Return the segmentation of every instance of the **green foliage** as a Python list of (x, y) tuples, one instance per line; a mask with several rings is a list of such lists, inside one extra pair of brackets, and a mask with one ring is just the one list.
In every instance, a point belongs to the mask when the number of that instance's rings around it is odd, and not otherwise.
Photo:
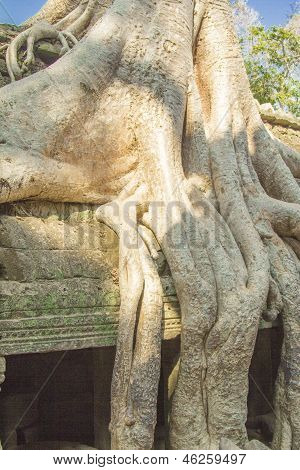
[(281, 27), (273, 27), (266, 29), (262, 26), (255, 26), (251, 28), (247, 37), (241, 39), (241, 43), (244, 54), (247, 71), (250, 81), (252, 91), (256, 99), (261, 103), (271, 103), (276, 109), (281, 108), (291, 112), (300, 117), (300, 84), (299, 77), (300, 71), (299, 67), (300, 49), (300, 36), (285, 28)]

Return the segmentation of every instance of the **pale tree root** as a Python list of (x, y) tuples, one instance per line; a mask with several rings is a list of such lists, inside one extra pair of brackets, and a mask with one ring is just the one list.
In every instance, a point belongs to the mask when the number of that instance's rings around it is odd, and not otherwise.
[[(53, 26), (45, 22), (40, 22), (28, 30), (23, 32), (14, 40), (12, 42), (7, 49), (6, 58), (7, 67), (9, 75), (12, 81), (18, 80), (22, 78), (23, 73), (27, 71), (29, 66), (35, 64), (34, 48), (34, 44), (41, 39), (51, 39), (59, 41), (62, 47), (60, 53), (63, 55), (70, 50), (69, 41), (73, 46), (77, 42), (76, 38), (68, 32), (60, 32)], [(27, 56), (21, 69), (18, 63), (18, 53), (21, 47), (27, 43)]]
[[(244, 254), (250, 267), (250, 284), (246, 287), (234, 262), (239, 258), (235, 255), (232, 260), (221, 244), (226, 240), (230, 248), (222, 217), (213, 218), (209, 212), (204, 213), (200, 203), (200, 210), (188, 204), (185, 207), (183, 198), (177, 224), (173, 223), (164, 230), (159, 230), (155, 221), (146, 221), (157, 236), (170, 267), (181, 309), (182, 335), (179, 376), (172, 404), (170, 431), (171, 447), (175, 449), (189, 449), (218, 448), (221, 436), (233, 436), (239, 444), (245, 445), (247, 438), (246, 430), (248, 371), (253, 352), (260, 315), (267, 297), (269, 280), (268, 266), (265, 253), (258, 236), (256, 236), (257, 248), (262, 255), (251, 261), (251, 249)], [(220, 225), (216, 231), (218, 235), (206, 244), (205, 227), (209, 232), (217, 221)], [(239, 225), (241, 243), (247, 245), (247, 241), (242, 241), (250, 227), (250, 221), (248, 227)], [(216, 287), (218, 294), (218, 309), (216, 305)], [(158, 220), (164, 219), (165, 215), (156, 216)], [(211, 212), (215, 215), (215, 210), (211, 205)], [(213, 270), (213, 282), (209, 272)], [(191, 214), (188, 222), (187, 213)], [(201, 258), (197, 259), (197, 251)]]
[[(275, 307), (271, 308), (271, 319), (276, 311), (281, 314), (283, 322), (284, 337), (281, 355), (281, 362), (278, 373), (275, 398), (275, 428), (272, 445), (273, 449), (300, 449), (300, 369), (299, 364), (300, 322), (299, 297), (300, 285), (299, 240), (300, 220), (299, 189), (295, 184), (294, 176), (298, 175), (299, 165), (296, 153), (288, 151), (281, 146), (277, 147), (278, 142), (272, 142), (271, 148), (265, 149), (268, 160), (272, 155), (276, 160), (275, 169), (270, 177), (267, 173), (269, 162), (260, 161), (259, 166), (262, 184), (267, 191), (273, 196), (281, 197), (283, 201), (264, 195), (256, 198), (256, 208), (259, 214), (256, 226), (267, 249), (271, 268), (272, 283), (269, 298)], [(256, 140), (255, 160), (264, 146), (260, 140)], [(260, 128), (259, 135), (269, 141), (265, 134)], [(287, 155), (294, 158), (287, 161)], [(291, 169), (290, 174), (285, 164)]]
[[(267, 320), (273, 320), (280, 313), (283, 320), (284, 337), (281, 361), (276, 385), (275, 408), (275, 428), (272, 447), (276, 449), (300, 449), (300, 379), (299, 356), (300, 328), (299, 295), (300, 288), (299, 269), (299, 259), (297, 255), (297, 250), (299, 243), (299, 216), (300, 212), (299, 199), (299, 194), (292, 175), (287, 169), (284, 162), (277, 156), (278, 160), (273, 173), (273, 182), (271, 187), (271, 181), (267, 173), (269, 162), (261, 159), (259, 167), (261, 186), (254, 177), (252, 186), (249, 184), (245, 192), (249, 209), (257, 230), (268, 251), (271, 279), (266, 314)], [(273, 196), (280, 196), (285, 200), (281, 201), (266, 195), (264, 188)], [(256, 140), (257, 147), (256, 152), (261, 148), (261, 140)], [(282, 174), (285, 186), (279, 180)], [(276, 147), (271, 152), (276, 153)], [(262, 129), (259, 136), (263, 136)], [(249, 134), (251, 141), (251, 130)]]
[[(93, 16), (95, 10), (98, 4), (98, 0), (82, 0), (80, 4), (74, 11), (70, 13), (63, 19), (53, 25), (44, 20), (38, 22), (28, 29), (20, 33), (10, 44), (7, 49), (6, 56), (6, 62), (9, 75), (12, 82), (21, 79), (24, 72), (27, 72), (29, 66), (35, 63), (34, 47), (35, 43), (43, 39), (58, 41), (61, 45), (60, 55), (62, 56), (66, 53), (78, 42), (76, 36), (79, 36), (89, 24)], [(27, 49), (27, 56), (21, 68), (18, 62), (18, 55), (21, 48), (26, 45)]]
[[(300, 328), (299, 295), (300, 288), (299, 265), (297, 250), (299, 243), (299, 217), (300, 213), (299, 194), (292, 175), (287, 169), (283, 160), (277, 155), (278, 160), (273, 173), (273, 184), (267, 173), (269, 163), (268, 159), (260, 161), (259, 166), (260, 179), (262, 187), (254, 177), (253, 184), (248, 186), (245, 192), (249, 209), (257, 230), (267, 249), (270, 268), (271, 279), (266, 312), (266, 320), (274, 320), (280, 313), (283, 320), (284, 339), (282, 348), (281, 361), (277, 379), (275, 401), (275, 428), (272, 447), (276, 449), (299, 449), (300, 445), (300, 397), (300, 379), (299, 356)], [(273, 196), (280, 196), (285, 200), (281, 201), (273, 198), (266, 194), (265, 189)], [(256, 154), (263, 144), (257, 139)], [(275, 146), (269, 156), (276, 153)], [(281, 174), (285, 183), (285, 187), (280, 179)], [(260, 129), (260, 136), (266, 135)], [(248, 134), (251, 141), (251, 130)]]
[(293, 252), (296, 256), (298, 258), (298, 262), (299, 264), (300, 256), (300, 245), (299, 241), (289, 237), (285, 237), (284, 239), (287, 244), (289, 245)]
[[(231, 17), (226, 12), (225, 2), (221, 1), (217, 3), (224, 6), (216, 13), (217, 8), (211, 2), (200, 34), (198, 71), (201, 95), (208, 123), (209, 143), (212, 159), (212, 175), (221, 214), (229, 226), (243, 254), (249, 274), (247, 288), (253, 283), (253, 288), (248, 301), (253, 302), (260, 289), (260, 283), (255, 282), (255, 274), (259, 280), (259, 270), (253, 270), (258, 247), (265, 260), (265, 271), (262, 264), (260, 270), (269, 276), (268, 293), (263, 310), (270, 319), (282, 313), (284, 332), (284, 344), (277, 388), (276, 423), (273, 448), (299, 448), (299, 311), (299, 263), (295, 252), (299, 242), (299, 216), (300, 190), (295, 178), (299, 171), (299, 156), (274, 140), (266, 130), (260, 118), (250, 91), (238, 49), (234, 45), (235, 39), (223, 33), (228, 30), (224, 25), (231, 22)], [(246, 327), (242, 335), (244, 317), (248, 321), (255, 312), (249, 305), (249, 317), (240, 316), (241, 324), (240, 330), (236, 338), (255, 339), (255, 331)], [(247, 241), (241, 230), (247, 213), (251, 220), (250, 226), (257, 234)], [(215, 375), (222, 383), (227, 377), (221, 378), (223, 370), (221, 359), (225, 354), (216, 361)], [(224, 436), (240, 446), (234, 433)], [(275, 249), (274, 242), (277, 238), (281, 245), (280, 251)], [(288, 237), (288, 248), (284, 243), (274, 232), (281, 237)], [(240, 210), (240, 217), (235, 209), (236, 201)], [(226, 403), (224, 394), (218, 402)], [(228, 355), (228, 363), (235, 360)], [(213, 396), (215, 392), (211, 391), (207, 396)], [(249, 342), (248, 347), (250, 352), (252, 346)], [(223, 45), (221, 54), (220, 49), (219, 44)], [(258, 236), (261, 240), (255, 242)], [(251, 253), (254, 258), (251, 262)], [(226, 62), (225, 55), (229, 58)]]
[[(247, 376), (262, 304), (267, 299), (269, 276), (265, 255), (258, 239), (255, 235), (244, 204), (239, 207), (242, 196), (238, 189), (235, 174), (231, 186), (224, 192), (221, 184), (235, 173), (235, 168), (230, 168), (224, 176), (221, 166), (227, 169), (226, 150), (232, 156), (233, 150), (226, 140), (224, 149), (221, 142), (213, 150), (216, 181), (220, 183), (217, 189), (218, 203), (221, 207), (221, 216), (217, 215), (215, 207), (211, 206), (213, 217), (206, 217), (187, 201), (187, 196), (174, 189), (183, 181), (163, 181), (162, 187), (172, 187), (172, 200), (178, 201), (183, 207), (173, 225), (158, 229), (149, 223), (167, 258), (175, 284), (182, 314), (182, 342), (180, 371), (173, 403), (171, 422), (171, 439), (173, 448), (217, 448), (221, 437), (234, 435), (235, 441), (243, 443), (246, 439), (245, 420), (246, 414)], [(136, 216), (132, 208), (131, 220), (135, 223), (127, 228), (126, 221), (105, 222), (120, 233), (120, 286), (121, 298), (120, 321), (116, 363), (112, 388), (112, 444), (114, 448), (152, 448), (156, 408), (156, 398), (159, 373), (159, 357), (161, 329), (161, 301), (151, 302), (148, 297), (149, 286), (153, 286), (154, 299), (161, 298), (158, 277), (148, 253), (140, 249), (129, 249), (125, 242), (126, 233), (135, 244), (139, 240)], [(205, 247), (206, 223), (209, 231), (213, 225), (215, 215), (221, 235)], [(145, 335), (150, 344), (149, 360), (140, 361), (148, 348), (143, 349), (142, 333), (146, 331), (145, 325), (151, 320), (151, 334)], [(234, 207), (236, 222), (229, 220), (229, 203), (227, 195), (236, 200)], [(228, 354), (228, 363), (221, 378), (217, 375), (224, 363), (221, 359)], [(174, 249), (170, 242), (174, 236), (179, 243), (179, 249)], [(141, 303), (140, 319), (136, 329), (138, 304)], [(242, 347), (242, 365), (235, 364)], [(169, 165), (174, 155), (170, 151), (165, 165)], [(170, 174), (178, 173), (178, 168), (170, 168)], [(200, 233), (194, 242), (195, 226)], [(176, 165), (180, 166), (180, 156), (176, 155)], [(105, 216), (100, 214), (100, 220), (105, 221)], [(262, 256), (253, 257), (252, 251)], [(261, 294), (256, 295), (257, 285)], [(242, 344), (243, 337), (249, 338)], [(153, 309), (149, 315), (146, 309)], [(145, 377), (144, 381), (139, 380), (140, 376)], [(255, 300), (252, 305), (252, 292)], [(180, 233), (183, 228), (183, 239)]]
[[(284, 339), (282, 349), (280, 366), (277, 379), (275, 401), (275, 428), (272, 447), (276, 449), (300, 449), (300, 379), (299, 356), (300, 328), (299, 293), (300, 289), (299, 268), (299, 221), (300, 207), (298, 203), (298, 195), (291, 184), (285, 193), (286, 197), (290, 202), (280, 201), (265, 195), (258, 186), (257, 191), (260, 195), (254, 198), (249, 208), (256, 223), (256, 227), (268, 251), (271, 271), (271, 281), (266, 314), (267, 320), (273, 320), (280, 313), (283, 320)], [(283, 161), (280, 165), (284, 169)], [(273, 184), (277, 185), (277, 178)], [(289, 180), (293, 180), (292, 174)], [(268, 182), (266, 187), (270, 189)]]
[[(217, 239), (210, 255), (216, 281), (218, 307), (216, 320), (206, 335), (204, 353), (206, 360), (206, 367), (203, 388), (206, 399), (206, 416), (208, 440), (208, 448), (217, 449), (222, 436), (233, 439), (236, 445), (243, 447), (247, 444), (247, 435), (245, 425), (247, 414), (248, 373), (257, 333), (259, 320), (265, 305), (269, 288), (269, 265), (266, 252), (255, 228), (244, 200), (237, 174), (237, 158), (233, 144), (233, 138), (228, 131), (219, 133), (210, 144), (212, 162), (211, 166), (220, 215), (214, 218), (216, 224), (225, 225), (234, 238), (235, 251), (242, 254), (246, 265), (246, 272), (241, 260), (229, 250), (228, 238), (223, 237), (221, 246), (225, 247), (218, 258), (212, 256), (219, 251)], [(221, 231), (217, 225), (216, 232)]]
[[(236, 177), (236, 164), (232, 165), (227, 161), (234, 162), (236, 158), (229, 137), (225, 136), (211, 145), (213, 162), (212, 168), (216, 192), (222, 214), (237, 242), (246, 263), (248, 274), (246, 283), (238, 288), (234, 284), (234, 278), (232, 284), (228, 282), (230, 276), (218, 276), (218, 318), (206, 341), (206, 350), (208, 366), (206, 384), (209, 408), (209, 429), (214, 449), (222, 436), (233, 439), (235, 443), (244, 448), (247, 443), (247, 436), (245, 426), (247, 415), (247, 408), (248, 372), (254, 348), (260, 317), (264, 309), (269, 288), (269, 264), (267, 256), (260, 239), (252, 222), (239, 187), (239, 182)], [(229, 273), (230, 265), (226, 271)]]
[(157, 258), (159, 247), (152, 233), (145, 227), (138, 224), (136, 212), (137, 202), (133, 200), (119, 201), (100, 207), (97, 213), (98, 220), (104, 222), (118, 234), (120, 240), (119, 249), (120, 260), (119, 265), (119, 273), (121, 301), (116, 356), (112, 384), (111, 423), (110, 428), (112, 439), (112, 449), (151, 449), (153, 444), (157, 413), (157, 397), (161, 363), (162, 319), (162, 285), (153, 259)]
[[(300, 408), (299, 403), (300, 390), (299, 347), (300, 336), (299, 319), (299, 302), (298, 297), (300, 288), (299, 273), (299, 261), (296, 253), (299, 242), (299, 205), (292, 202), (278, 201), (266, 195), (251, 167), (251, 162), (244, 160), (239, 154), (237, 160), (241, 181), (245, 183), (243, 191), (248, 210), (257, 231), (267, 249), (267, 256), (270, 263), (270, 275), (269, 290), (266, 307), (263, 314), (268, 321), (272, 321), (280, 314), (282, 315), (284, 330), (284, 342), (282, 350), (282, 358), (277, 383), (275, 421), (276, 425), (273, 442), (273, 448), (280, 449), (298, 449), (300, 445), (299, 430), (300, 423), (299, 412)], [(229, 436), (229, 441), (221, 441), (221, 449), (233, 449), (237, 441), (231, 441)], [(241, 446), (247, 449), (263, 448), (252, 441)], [(292, 199), (293, 191), (288, 194), (288, 201)], [(280, 237), (288, 237), (286, 245)], [(248, 331), (243, 338), (249, 338)], [(219, 370), (226, 370), (226, 365)], [(294, 195), (297, 201), (297, 191)], [(218, 195), (218, 186), (215, 187)], [(234, 174), (232, 174), (232, 182), (234, 179)], [(227, 220), (230, 226), (230, 219)], [(220, 365), (220, 358), (217, 363)]]
[[(170, 419), (170, 443), (172, 449), (197, 449), (210, 447), (206, 413), (207, 399), (205, 392), (204, 383), (207, 367), (207, 360), (205, 354), (205, 338), (215, 321), (216, 311), (215, 285), (211, 277), (211, 265), (206, 251), (200, 241), (190, 239), (198, 220), (193, 218), (187, 223), (183, 213), (182, 222), (169, 227), (168, 231), (160, 242), (169, 265), (179, 301), (181, 310), (181, 340), (180, 363), (177, 383), (172, 402), (172, 407)], [(196, 255), (197, 247), (199, 251)]]
[(284, 242), (275, 233), (272, 238), (265, 239), (265, 243), (268, 249), (271, 263), (271, 272), (279, 287), (283, 303), (282, 315), (284, 332), (284, 336), (281, 361), (277, 382), (277, 388), (275, 404), (276, 419), (275, 424), (275, 429), (272, 447), (276, 449), (300, 449), (300, 354), (300, 317), (299, 294), (300, 289), (299, 268), (296, 261), (287, 248)]
[(277, 284), (271, 275), (270, 280), (270, 285), (268, 297), (267, 302), (267, 307), (265, 311), (263, 312), (263, 316), (264, 320), (268, 322), (272, 322), (275, 321), (278, 317), (278, 315), (282, 312), (283, 306), (282, 298)]
[(248, 138), (250, 154), (252, 163), (258, 177), (261, 185), (269, 196), (273, 197), (282, 201), (293, 203), (300, 204), (300, 188), (293, 174), (297, 175), (299, 171), (299, 161), (296, 152), (291, 151), (289, 158), (286, 150), (283, 155), (281, 146), (271, 138), (256, 111), (254, 116), (249, 117), (249, 123), (247, 127), (248, 133)]
[[(151, 205), (142, 220), (155, 233), (169, 264), (179, 300), (182, 314), (182, 344), (179, 376), (172, 407), (171, 424), (171, 448), (218, 448), (218, 438), (225, 434), (232, 434), (232, 429), (239, 429), (244, 441), (246, 440), (245, 421), (245, 412), (236, 415), (234, 420), (227, 419), (236, 406), (246, 411), (246, 395), (245, 387), (252, 350), (247, 342), (245, 349), (247, 356), (243, 369), (239, 374), (242, 382), (233, 381), (234, 385), (230, 390), (225, 381), (215, 382), (215, 376), (211, 383), (211, 389), (205, 385), (206, 375), (212, 371), (212, 367), (207, 368), (207, 357), (209, 361), (219, 343), (227, 343), (233, 324), (239, 324), (239, 317), (231, 317), (239, 301), (234, 293), (228, 305), (226, 299), (231, 290), (235, 288), (237, 278), (233, 275), (232, 280), (223, 278), (218, 273), (222, 264), (235, 271), (229, 257), (225, 253), (220, 241), (226, 239), (223, 223), (216, 241), (212, 241), (207, 249), (203, 249), (204, 228), (209, 224), (208, 231), (215, 222), (211, 214), (201, 218), (201, 210), (193, 209), (190, 203), (186, 205), (187, 199), (178, 193), (178, 198), (182, 203), (177, 216), (171, 225), (160, 227), (160, 221), (165, 221), (166, 213), (157, 216), (157, 220), (153, 221), (151, 214)], [(209, 405), (209, 415), (213, 415), (213, 406), (219, 402), (215, 401), (210, 402), (212, 391), (215, 385), (219, 387), (219, 391), (226, 400), (234, 393), (234, 398), (229, 401), (225, 414), (218, 406), (215, 416), (219, 423), (216, 433), (213, 428), (216, 423), (211, 423), (212, 430), (208, 428), (207, 408)], [(118, 409), (112, 411), (112, 427), (113, 447), (118, 448), (131, 448), (132, 437), (114, 422), (114, 416), (118, 416)], [(215, 290), (214, 276), (211, 272), (213, 266), (217, 275), (218, 287), (223, 287), (224, 293), (220, 300), (225, 316), (214, 330), (214, 336), (210, 335), (209, 347), (205, 346), (207, 337), (216, 322)], [(124, 396), (124, 392), (119, 388), (122, 381), (120, 377), (124, 372), (124, 356), (119, 360), (117, 355), (113, 393), (117, 389), (118, 407), (120, 402), (120, 396)], [(130, 423), (135, 421), (131, 419), (130, 407), (124, 405), (126, 412), (125, 422)], [(112, 226), (111, 220), (102, 214), (105, 206), (101, 210), (100, 220)], [(127, 335), (126, 340), (120, 346), (120, 351), (124, 351), (131, 342)], [(137, 330), (136, 342), (142, 344), (140, 331)], [(257, 313), (255, 313), (254, 324), (254, 331), (256, 331)], [(142, 446), (138, 447), (135, 440), (135, 448), (140, 448), (147, 443), (139, 441)], [(122, 320), (120, 319), (120, 334), (122, 339)], [(243, 382), (243, 396), (239, 390)], [(123, 367), (118, 373), (118, 362)], [(126, 321), (126, 332), (128, 333), (128, 321)], [(223, 329), (229, 319), (228, 328)], [(231, 354), (237, 356), (235, 348)], [(162, 207), (162, 212), (166, 212), (166, 207)], [(229, 375), (233, 375), (233, 370), (229, 370)], [(129, 259), (133, 260), (135, 255), (131, 255)], [(253, 337), (250, 345), (253, 349)], [(120, 265), (122, 271), (122, 262), (120, 258)], [(227, 350), (220, 353), (228, 354)], [(148, 404), (144, 402), (145, 410)], [(136, 309), (136, 302), (132, 311)], [(137, 366), (137, 371), (142, 369)], [(119, 423), (125, 421), (119, 419)], [(216, 210), (211, 208), (212, 213)], [(230, 302), (232, 306), (229, 311)]]

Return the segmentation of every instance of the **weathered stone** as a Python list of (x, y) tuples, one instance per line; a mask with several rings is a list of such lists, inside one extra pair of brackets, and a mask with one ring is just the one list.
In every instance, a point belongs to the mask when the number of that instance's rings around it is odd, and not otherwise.
[(9, 77), (4, 76), (0, 75), (0, 87), (4, 87), (4, 86), (9, 84), (10, 82), (10, 81)]
[(220, 443), (219, 449), (222, 450), (241, 450), (241, 448), (239, 447), (230, 440), (231, 439), (225, 438), (221, 438)]
[(4, 59), (0, 58), (0, 72), (2, 75), (6, 75), (7, 76), (8, 74), (6, 65), (6, 61)]
[(12, 32), (16, 33), (20, 32), (23, 28), (21, 26), (13, 25), (15, 24), (5, 23), (1, 23), (0, 25), (0, 29), (5, 31), (9, 33), (13, 33)]
[(20, 32), (22, 28), (15, 25), (7, 24), (0, 24), (0, 43), (4, 43), (4, 44), (9, 42)]
[(60, 56), (60, 49), (62, 48), (57, 45), (54, 45), (49, 42), (41, 41), (36, 45), (35, 50), (36, 55), (46, 64), (51, 64), (57, 60)]
[[(0, 353), (8, 354), (39, 351), (48, 351), (67, 348), (73, 349), (79, 346), (102, 346), (115, 344), (120, 300), (118, 281), (118, 241), (115, 233), (106, 226), (95, 221), (93, 206), (86, 205), (25, 202), (14, 205), (0, 205), (2, 213), (0, 227), (0, 320), (2, 339), (0, 339)], [(164, 338), (169, 339), (176, 337), (180, 332), (180, 312), (173, 281), (165, 267), (165, 262), (159, 260), (164, 299)], [(265, 322), (263, 327), (273, 326)]]
[(264, 103), (260, 105), (259, 104), (259, 108), (261, 112), (261, 113), (265, 113), (267, 114), (274, 115), (275, 113), (275, 111), (271, 103)]
[(284, 143), (297, 151), (300, 151), (300, 129), (289, 126), (286, 127), (273, 122), (268, 120), (269, 119), (264, 118), (266, 126), (274, 135)]
[(282, 110), (276, 110), (269, 104), (262, 104), (259, 108), (262, 118), (265, 122), (273, 126), (277, 126), (285, 128), (290, 128), (300, 132), (300, 119), (290, 113), (287, 113)]
[(261, 442), (257, 440), (252, 440), (248, 442), (245, 447), (246, 450), (271, 450), (268, 447)]
[[(30, 202), (11, 206), (1, 206), (0, 243), (0, 323), (1, 327), (0, 352), (7, 354), (27, 352), (48, 351), (59, 349), (73, 349), (79, 347), (102, 346), (115, 344), (118, 321), (118, 312), (120, 303), (118, 281), (118, 241), (113, 231), (94, 220), (93, 206), (71, 204), (35, 203)], [(178, 304), (172, 279), (168, 276), (162, 278), (164, 293), (164, 324), (165, 338), (172, 338), (180, 333), (180, 320)]]

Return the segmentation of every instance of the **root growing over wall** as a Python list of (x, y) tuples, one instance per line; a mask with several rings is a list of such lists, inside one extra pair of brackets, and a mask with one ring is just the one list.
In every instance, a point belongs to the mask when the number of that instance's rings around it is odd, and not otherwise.
[[(116, 360), (112, 388), (112, 444), (115, 449), (148, 449), (153, 445), (160, 364), (162, 293), (156, 262), (157, 252), (162, 250), (170, 268), (180, 305), (182, 325), (180, 366), (170, 419), (170, 440), (173, 449), (217, 449), (229, 441), (242, 448), (249, 446), (245, 425), (247, 414), (248, 373), (261, 315), (271, 319), (281, 314), (284, 327), (284, 342), (276, 396), (276, 424), (273, 445), (276, 449), (300, 449), (299, 282), (300, 190), (296, 180), (300, 173), (300, 156), (272, 138), (262, 122), (251, 92), (234, 30), (229, 3), (225, 0), (178, 0), (171, 2), (164, 0), (115, 0), (93, 27), (88, 28), (100, 2), (65, 2), (66, 16), (54, 19), (43, 11), (9, 47), (7, 56), (12, 80), (23, 75), (18, 60), (18, 49), (27, 41), (29, 60), (33, 60), (33, 44), (37, 38), (57, 37), (68, 50), (66, 55), (46, 70), (6, 87), (2, 94), (0, 163), (2, 184), (0, 202), (28, 199), (43, 199), (99, 203), (98, 218), (118, 233), (120, 240), (120, 276), (121, 308)], [(77, 43), (74, 38), (85, 32), (84, 38)], [(49, 23), (40, 23), (41, 14)]]

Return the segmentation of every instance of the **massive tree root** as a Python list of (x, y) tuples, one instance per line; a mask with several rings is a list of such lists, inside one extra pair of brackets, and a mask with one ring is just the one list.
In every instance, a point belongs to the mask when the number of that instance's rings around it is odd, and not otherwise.
[[(182, 331), (179, 376), (173, 400), (170, 422), (170, 441), (173, 449), (217, 449), (229, 442), (242, 449), (249, 446), (245, 424), (247, 417), (248, 373), (261, 315), (271, 320), (281, 313), (284, 327), (284, 342), (276, 396), (276, 425), (273, 448), (300, 449), (299, 290), (300, 191), (296, 178), (300, 173), (300, 156), (277, 142), (265, 128), (250, 90), (238, 43), (234, 33), (229, 3), (225, 0), (155, 0), (115, 0), (105, 14), (71, 52), (49, 68), (28, 79), (6, 87), (1, 106), (2, 143), (0, 149), (1, 181), (1, 202), (30, 198), (99, 203), (98, 218), (117, 232), (120, 238), (120, 281), (121, 303), (117, 354), (112, 387), (112, 444), (115, 449), (152, 448), (156, 418), (156, 402), (160, 363), (162, 292), (155, 262), (159, 248), (164, 253), (173, 278), (181, 310)], [(20, 112), (24, 112), (30, 95), (31, 114), (26, 110), (26, 126), (19, 122)], [(54, 102), (59, 95), (60, 107)]]
[(111, 419), (112, 449), (143, 449), (152, 448), (156, 419), (157, 397), (160, 374), (162, 327), (162, 302), (163, 294), (160, 280), (154, 261), (158, 256), (159, 247), (152, 233), (145, 226), (138, 224), (137, 217), (136, 199), (132, 198), (102, 206), (97, 212), (98, 220), (107, 224), (117, 233), (120, 239), (120, 287), (121, 301), (117, 349), (112, 387), (112, 410)]

